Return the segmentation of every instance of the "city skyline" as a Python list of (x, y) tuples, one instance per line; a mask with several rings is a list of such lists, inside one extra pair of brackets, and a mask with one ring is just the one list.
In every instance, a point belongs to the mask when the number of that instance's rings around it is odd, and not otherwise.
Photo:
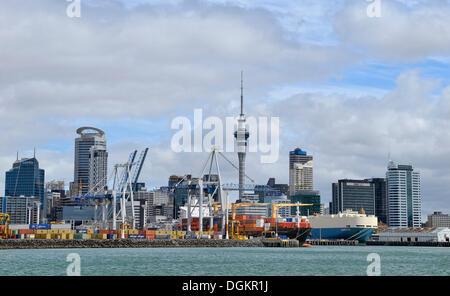
[[(258, 153), (247, 153), (246, 173), (263, 185), (269, 177), (276, 177), (278, 183), (288, 183), (288, 152), (298, 146), (314, 155), (314, 187), (321, 192), (322, 203), (331, 200), (331, 183), (343, 178), (360, 179), (384, 176), (389, 157), (399, 163), (411, 162), (421, 173), (423, 216), (434, 211), (450, 212), (449, 179), (450, 145), (450, 108), (450, 48), (438, 34), (428, 35), (438, 27), (449, 28), (449, 7), (439, 1), (384, 1), (381, 19), (372, 19), (366, 16), (367, 1), (336, 1), (332, 4), (326, 1), (265, 1), (261, 3), (216, 0), (199, 2), (163, 1), (103, 2), (82, 1), (82, 18), (72, 20), (65, 15), (66, 1), (42, 1), (38, 4), (15, 1), (3, 4), (0, 14), (5, 23), (0, 36), (9, 47), (0, 52), (3, 62), (0, 95), (3, 134), (8, 143), (0, 148), (0, 187), (4, 188), (5, 173), (10, 167), (18, 150), (21, 157), (31, 157), (35, 145), (41, 168), (46, 169), (46, 180), (63, 179), (68, 184), (73, 178), (73, 133), (79, 126), (99, 126), (108, 136), (108, 165), (124, 162), (131, 150), (150, 146), (149, 159), (142, 172), (142, 180), (149, 188), (164, 184), (170, 174), (201, 173), (191, 164), (206, 160), (207, 153), (174, 153), (169, 150), (171, 136), (170, 121), (177, 116), (190, 116), (195, 108), (203, 108), (204, 113), (222, 117), (239, 114), (240, 70), (245, 72), (245, 111), (248, 116), (271, 115), (280, 117), (280, 159), (274, 164), (260, 164)], [(236, 180), (235, 170), (224, 167), (226, 179)], [(43, 31), (54, 37), (42, 42)], [(189, 32), (195, 32), (193, 38), (186, 38)], [(115, 49), (106, 56), (106, 48)], [(124, 54), (133, 58), (125, 62)], [(161, 39), (157, 33), (166, 32)], [(408, 27), (402, 24), (408, 18)]]
[[(412, 165), (408, 164), (403, 164), (397, 165), (394, 161), (390, 160), (387, 166), (386, 178), (373, 178), (362, 180), (354, 180), (345, 178), (338, 180), (338, 183), (331, 183), (332, 187), (332, 195), (330, 201), (321, 199), (318, 191), (313, 191), (312, 179), (310, 175), (311, 180), (308, 180), (308, 186), (312, 186), (307, 188), (297, 189), (291, 192), (290, 189), (288, 190), (290, 191), (288, 195), (294, 196), (298, 194), (303, 191), (311, 193), (316, 192), (320, 201), (320, 205), (326, 207), (329, 205), (328, 211), (333, 214), (337, 214), (338, 212), (342, 212), (348, 209), (352, 209), (356, 211), (364, 209), (367, 214), (371, 215), (375, 215), (381, 219), (384, 223), (388, 223), (382, 220), (387, 218), (382, 215), (387, 215), (387, 217), (391, 217), (392, 214), (389, 213), (389, 206), (385, 203), (390, 203), (389, 198), (391, 189), (385, 191), (385, 195), (384, 200), (379, 200), (379, 197), (375, 190), (376, 183), (378, 183), (382, 179), (386, 190), (386, 184), (389, 181), (388, 177), (390, 173), (393, 168), (401, 167), (402, 169), (413, 170)], [(366, 194), (368, 192), (362, 194), (358, 194), (354, 195), (355, 201), (358, 206), (348, 206), (352, 204), (351, 201), (349, 205), (347, 201), (343, 202), (342, 197), (339, 193), (339, 197), (336, 196), (337, 192), (335, 188), (339, 185), (339, 189), (342, 181), (351, 185), (355, 185), (358, 187), (363, 188), (362, 185), (370, 185), (369, 189), (369, 195)], [(83, 138), (87, 138), (84, 140), (88, 140), (87, 144), (89, 145), (88, 150), (91, 151), (92, 149), (90, 147), (96, 148), (98, 146), (92, 145), (92, 137), (97, 137), (96, 141), (101, 140), (106, 146), (106, 142), (103, 130), (93, 127), (82, 127), (77, 129), (77, 133), (81, 136), (75, 139), (75, 152), (79, 146), (78, 142)], [(313, 157), (312, 155), (308, 155), (306, 151), (304, 151), (297, 147), (293, 150), (289, 152), (289, 163), (288, 168), (290, 175), (292, 168), (296, 165), (300, 163), (307, 163), (312, 162)], [(423, 218), (430, 214), (423, 211), (421, 197), (420, 176), (420, 172), (415, 171), (413, 179), (418, 178), (419, 185), (413, 190), (413, 194), (418, 194), (419, 201), (419, 205), (414, 205), (413, 208), (417, 207), (418, 211), (414, 210), (414, 213), (419, 213), (420, 216), (416, 216), (412, 219), (415, 219), (413, 223), (414, 227), (419, 227), (425, 218)], [(167, 184), (160, 184), (152, 188), (146, 187), (147, 191), (149, 192), (152, 190), (157, 190), (161, 187), (165, 187)], [(76, 186), (72, 185), (70, 181), (69, 184), (64, 184), (69, 193), (69, 191), (76, 190)], [(16, 164), (26, 161), (30, 160), (30, 158), (21, 158), (23, 159), (18, 159), (13, 163), (13, 168), (17, 166)], [(102, 180), (103, 186), (110, 186), (111, 180)], [(81, 133), (85, 130), (94, 130), (98, 133)], [(381, 215), (375, 214), (376, 208), (382, 206), (383, 208), (378, 209)], [(410, 194), (408, 190), (408, 203), (411, 203), (410, 198)], [(46, 180), (45, 183), (51, 183), (56, 180)], [(333, 206), (330, 204), (339, 202), (339, 206)], [(74, 179), (77, 177), (77, 170), (75, 169)], [(88, 189), (84, 189), (82, 194), (86, 194)], [(74, 169), (76, 166), (78, 161), (74, 161)], [(286, 184), (287, 188), (286, 189), (291, 188), (291, 185)], [(37, 161), (34, 154), (34, 156), (31, 160)], [(105, 174), (107, 167), (102, 168)], [(169, 184), (171, 177), (175, 176), (173, 173), (169, 178)], [(231, 181), (231, 183), (239, 184), (239, 182)], [(44, 187), (44, 183), (40, 182), (40, 186)], [(75, 160), (77, 156), (77, 152), (76, 151), (74, 156)], [(363, 199), (369, 196), (369, 199), (365, 201)], [(405, 213), (406, 216), (413, 215), (409, 213)], [(271, 180), (275, 178), (269, 178), (268, 185)], [(398, 209), (393, 209), (394, 212), (397, 213)], [(7, 196), (15, 196), (17, 195), (12, 195), (4, 194)], [(405, 201), (406, 203), (406, 189), (405, 190)], [(88, 174), (91, 176), (90, 168)], [(263, 182), (259, 182), (260, 185), (264, 184)], [(343, 206), (345, 202), (348, 205)], [(341, 193), (341, 189), (337, 190)], [(91, 193), (91, 195), (95, 195), (95, 193)], [(9, 173), (13, 170), (11, 170), (6, 173)], [(369, 207), (367, 203), (371, 204)], [(354, 184), (355, 181), (358, 184)], [(6, 186), (5, 188), (5, 192), (6, 194)], [(380, 189), (377, 189), (379, 193)], [(256, 190), (254, 194), (257, 194)], [(312, 169), (310, 173), (312, 174)], [(393, 186), (398, 186), (397, 184)], [(254, 193), (249, 193), (251, 195)], [(393, 196), (396, 198), (398, 196)], [(383, 204), (378, 204), (381, 202)], [(44, 171), (43, 169), (40, 171)], [(240, 176), (239, 171), (238, 174)], [(405, 181), (406, 183), (406, 176)], [(359, 184), (364, 183), (366, 184)]]

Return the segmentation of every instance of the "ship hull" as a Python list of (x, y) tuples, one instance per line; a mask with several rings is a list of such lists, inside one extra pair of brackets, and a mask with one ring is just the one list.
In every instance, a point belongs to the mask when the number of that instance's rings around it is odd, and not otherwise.
[(311, 231), (311, 239), (339, 240), (357, 240), (363, 243), (375, 232), (375, 228), (359, 228), (356, 227), (352, 228), (313, 228)]
[(297, 228), (291, 229), (293, 228), (288, 228), (286, 229), (278, 229), (277, 232), (279, 236), (281, 236), (285, 235), (287, 238), (292, 239), (297, 239), (301, 246), (306, 240), (310, 236), (311, 230), (311, 228)]

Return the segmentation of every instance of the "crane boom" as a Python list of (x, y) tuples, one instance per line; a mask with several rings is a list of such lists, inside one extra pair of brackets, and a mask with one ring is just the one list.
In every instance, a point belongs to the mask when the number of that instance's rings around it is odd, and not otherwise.
[(144, 148), (146, 149), (142, 151), (140, 155), (137, 163), (134, 169), (131, 181), (132, 181), (132, 185), (134, 188), (132, 189), (136, 190), (137, 183), (144, 163), (148, 152), (149, 148)]
[(285, 207), (303, 206), (311, 206), (314, 204), (310, 204), (292, 203), (272, 203), (272, 218), (277, 218), (277, 214), (278, 208)]

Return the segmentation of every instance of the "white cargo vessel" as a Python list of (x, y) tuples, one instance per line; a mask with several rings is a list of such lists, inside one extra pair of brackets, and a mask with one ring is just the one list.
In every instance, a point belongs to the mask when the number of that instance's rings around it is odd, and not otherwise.
[(341, 240), (357, 240), (364, 243), (375, 231), (378, 227), (378, 221), (376, 216), (372, 215), (368, 215), (349, 210), (346, 211), (341, 213), (328, 215), (318, 215), (308, 216), (309, 221), (311, 224), (312, 232), (311, 230), (312, 239)]

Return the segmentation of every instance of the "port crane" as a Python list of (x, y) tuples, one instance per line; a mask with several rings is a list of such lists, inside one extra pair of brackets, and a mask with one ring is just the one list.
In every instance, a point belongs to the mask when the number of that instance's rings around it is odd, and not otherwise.
[[(199, 229), (203, 229), (203, 207), (206, 200), (206, 207), (209, 207), (210, 212), (222, 217), (224, 226), (221, 233), (228, 239), (228, 224), (229, 212), (228, 191), (238, 191), (255, 190), (256, 187), (261, 191), (276, 191), (268, 185), (259, 185), (255, 184), (253, 179), (246, 175), (244, 176), (254, 184), (237, 184), (230, 183), (222, 184), (219, 162), (219, 156), (237, 170), (240, 169), (235, 165), (221, 152), (219, 147), (212, 147), (207, 159), (204, 164), (199, 178), (188, 179), (186, 174), (178, 183), (168, 188), (172, 190), (181, 189), (187, 189), (188, 197), (187, 205), (188, 227), (187, 232), (190, 233), (191, 219), (194, 208), (199, 208)], [(211, 174), (215, 171), (217, 175), (217, 181), (211, 181)], [(213, 225), (213, 215), (210, 213), (210, 225)], [(213, 198), (217, 193), (218, 201), (214, 202)], [(204, 174), (209, 167), (208, 175)], [(191, 195), (196, 195), (193, 200)], [(212, 187), (213, 191), (209, 191)], [(206, 191), (207, 196), (204, 195)]]
[[(81, 206), (88, 206), (93, 204), (95, 208), (94, 213), (94, 219), (96, 227), (98, 223), (98, 208), (101, 207), (101, 221), (105, 229), (107, 228), (109, 217), (112, 217), (112, 228), (116, 231), (117, 221), (120, 217), (123, 226), (128, 219), (126, 207), (127, 203), (131, 201), (131, 213), (132, 219), (130, 222), (134, 230), (135, 227), (135, 215), (133, 191), (136, 190), (138, 179), (142, 170), (149, 148), (145, 148), (141, 153), (137, 161), (136, 161), (137, 150), (132, 151), (127, 162), (122, 164), (116, 164), (112, 173), (108, 179), (107, 184), (113, 184), (111, 190), (107, 187), (103, 188), (105, 190), (98, 190), (100, 184), (104, 182), (104, 179), (100, 180), (95, 186), (90, 186), (88, 191), (85, 195), (71, 197), (71, 201)], [(119, 202), (119, 211), (117, 211), (117, 206)]]
[(10, 218), (8, 214), (4, 213), (0, 213), (0, 238), (5, 239), (9, 237), (8, 232), (8, 225), (10, 221)]
[(292, 203), (291, 203), (272, 203), (271, 217), (273, 218), (277, 218), (278, 216), (278, 209), (284, 207), (297, 207), (296, 214), (297, 212), (297, 217), (299, 217), (299, 207), (302, 206), (312, 206), (313, 204)]

